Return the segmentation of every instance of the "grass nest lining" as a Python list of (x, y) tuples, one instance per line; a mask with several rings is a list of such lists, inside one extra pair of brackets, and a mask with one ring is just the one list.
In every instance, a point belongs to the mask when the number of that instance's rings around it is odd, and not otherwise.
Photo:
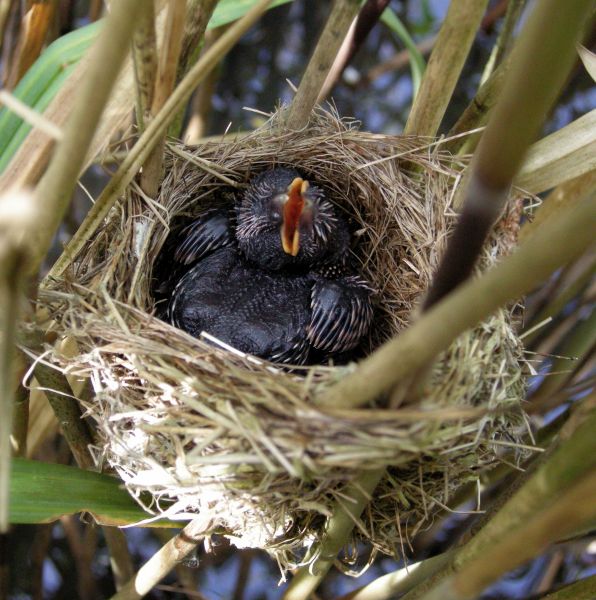
[[(157, 319), (152, 289), (153, 267), (172, 224), (197, 215), (222, 195), (242, 189), (251, 176), (274, 165), (293, 165), (322, 187), (351, 220), (361, 272), (378, 288), (376, 316), (365, 350), (370, 351), (408, 325), (438, 263), (456, 216), (451, 206), (462, 168), (429, 139), (378, 135), (358, 131), (356, 124), (319, 110), (305, 131), (291, 133), (281, 129), (279, 113), (251, 135), (190, 148), (175, 143), (168, 146), (166, 174), (157, 200), (149, 200), (134, 183), (61, 280), (52, 281), (39, 296), (52, 316), (54, 331), (77, 342), (75, 356), (48, 347), (49, 359), (66, 373), (89, 377), (96, 393), (92, 402), (83, 402), (87, 416), (95, 421), (98, 440), (95, 450), (98, 466), (115, 469), (130, 492), (152, 513), (185, 520), (200, 513), (212, 530), (223, 533), (239, 546), (264, 548), (275, 554), (282, 567), (291, 567), (303, 548), (319, 537), (334, 500), (348, 502), (341, 489), (360, 469), (389, 467), (354, 533), (355, 539), (370, 542), (374, 551), (399, 555), (407, 542), (448, 503), (456, 489), (498, 463), (505, 448), (516, 447), (525, 431), (521, 402), (526, 388), (520, 366), (522, 349), (513, 327), (513, 309), (502, 310), (458, 339), (434, 366), (427, 393), (417, 404), (391, 410), (380, 404), (353, 411), (316, 407), (315, 397), (356, 366), (312, 366), (291, 372), (196, 339)], [(519, 202), (513, 201), (483, 253), (482, 269), (513, 247), (517, 228)], [(140, 495), (150, 491), (150, 502)]]

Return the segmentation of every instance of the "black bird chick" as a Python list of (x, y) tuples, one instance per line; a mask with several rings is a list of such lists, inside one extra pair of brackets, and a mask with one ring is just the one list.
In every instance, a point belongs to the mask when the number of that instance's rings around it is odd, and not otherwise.
[(276, 168), (256, 176), (234, 207), (211, 209), (183, 229), (174, 243), (173, 259), (176, 266), (184, 265), (188, 269), (175, 285), (168, 306), (168, 320), (177, 327), (197, 337), (204, 331), (239, 350), (276, 362), (292, 364), (303, 364), (335, 356), (354, 348), (368, 330), (372, 319), (372, 290), (366, 281), (349, 270), (349, 230), (346, 222), (324, 195), (323, 190), (305, 180), (294, 169)]

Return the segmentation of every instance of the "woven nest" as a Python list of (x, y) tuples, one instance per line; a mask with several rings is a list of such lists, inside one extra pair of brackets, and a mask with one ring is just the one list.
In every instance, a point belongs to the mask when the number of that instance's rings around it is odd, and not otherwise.
[[(47, 306), (58, 334), (76, 341), (77, 352), (67, 355), (52, 347), (48, 358), (67, 373), (90, 378), (96, 394), (84, 407), (97, 426), (97, 466), (114, 468), (132, 495), (153, 514), (186, 520), (200, 513), (213, 530), (228, 536), (238, 546), (264, 548), (275, 554), (282, 567), (291, 566), (303, 549), (319, 537), (334, 501), (349, 502), (341, 490), (357, 471), (388, 466), (386, 475), (354, 531), (354, 542), (368, 541), (374, 551), (397, 555), (412, 536), (449, 503), (454, 491), (500, 461), (504, 450), (518, 447), (524, 421), (520, 405), (525, 389), (521, 366), (522, 350), (513, 327), (513, 308), (501, 311), (461, 337), (441, 356), (433, 369), (427, 395), (413, 407), (390, 409), (381, 405), (355, 411), (317, 408), (313, 399), (356, 365), (306, 367), (291, 372), (192, 337), (155, 318), (156, 302), (152, 295), (152, 269), (172, 224), (196, 216), (220, 196), (242, 189), (253, 174), (275, 165), (293, 165), (326, 189), (328, 196), (349, 216), (354, 232), (354, 249), (362, 274), (378, 288), (375, 323), (363, 351), (370, 351), (408, 325), (435, 269), (456, 216), (451, 205), (462, 167), (429, 139), (383, 136), (358, 131), (356, 125), (320, 111), (305, 131), (288, 133), (280, 129), (278, 114), (249, 136), (194, 147), (168, 146), (166, 172), (157, 201), (148, 200), (134, 184), (77, 258), (68, 274), (44, 290), (39, 301)], [(484, 252), (481, 269), (487, 267), (514, 245), (519, 202), (513, 201)]]

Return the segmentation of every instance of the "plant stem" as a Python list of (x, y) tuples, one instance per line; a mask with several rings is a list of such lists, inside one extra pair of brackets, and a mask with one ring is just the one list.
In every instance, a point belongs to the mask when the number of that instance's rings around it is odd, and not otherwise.
[(441, 554), (387, 574), (356, 590), (335, 599), (336, 600), (391, 600), (399, 594), (405, 594), (426, 580), (428, 576), (433, 574), (450, 560), (454, 553), (453, 549)]
[(49, 166), (36, 188), (36, 194), (40, 226), (33, 233), (31, 243), (33, 256), (30, 267), (32, 273), (37, 271), (51, 244), (54, 235), (65, 213), (99, 120), (128, 49), (132, 31), (137, 19), (141, 4), (133, 0), (121, 0), (113, 5), (112, 10), (96, 44), (93, 48), (86, 75), (79, 91), (77, 101), (66, 125), (63, 139), (57, 146)]
[[(158, 63), (157, 75), (151, 110), (152, 115), (157, 114), (171, 94), (175, 84), (179, 58), (182, 45), (182, 41), (186, 11), (186, 3), (175, 0), (171, 0), (168, 5), (164, 40)], [(163, 135), (154, 146), (143, 166), (140, 184), (144, 192), (152, 199), (156, 198), (162, 176), (163, 154), (165, 138)]]
[(132, 180), (149, 154), (151, 150), (165, 132), (169, 124), (188, 99), (198, 84), (203, 80), (240, 38), (257, 20), (267, 8), (272, 0), (260, 0), (217, 41), (210, 50), (201, 57), (176, 88), (163, 107), (147, 127), (98, 198), (81, 225), (49, 273), (47, 277), (57, 277), (64, 273), (70, 263), (103, 220), (124, 189)]
[[(488, 117), (489, 112), (496, 102), (501, 91), (505, 76), (510, 66), (511, 61), (507, 60), (499, 66), (481, 86), (475, 96), (449, 132), (447, 137), (454, 137), (484, 125)], [(445, 149), (454, 154), (459, 152), (466, 153), (472, 150), (472, 139), (476, 141), (480, 138), (479, 133), (466, 137), (459, 137), (448, 142), (444, 145)]]
[(328, 520), (324, 531), (322, 540), (314, 546), (309, 554), (305, 559), (305, 563), (297, 572), (292, 579), (288, 588), (283, 596), (283, 600), (304, 600), (311, 597), (311, 595), (321, 582), (335, 561), (339, 552), (346, 543), (349, 536), (361, 514), (369, 502), (372, 494), (385, 472), (385, 468), (367, 471), (363, 471), (350, 483), (346, 485), (342, 492), (343, 500), (335, 502), (332, 511), (332, 515)]
[(514, 485), (519, 487), (483, 525), (479, 531), (455, 553), (452, 560), (423, 584), (404, 596), (404, 600), (433, 600), (453, 598), (460, 600), (477, 597), (487, 583), (540, 551), (546, 543), (561, 539), (595, 516), (596, 508), (592, 500), (596, 483), (596, 439), (593, 434), (596, 423), (596, 414), (593, 410), (587, 416), (578, 415), (578, 421), (571, 421), (564, 427), (554, 448)]
[(493, 75), (494, 71), (501, 63), (511, 44), (514, 30), (523, 10), (526, 0), (508, 0), (507, 10), (501, 30), (498, 36), (481, 79), (481, 86)]
[(307, 126), (312, 111), (336, 56), (353, 20), (358, 13), (360, 6), (360, 0), (335, 0), (323, 31), (307, 67), (295, 97), (289, 109), (286, 125), (289, 129), (299, 130)]
[[(2, 222), (0, 226), (0, 304), (1, 308), (0, 313), (0, 535), (7, 533), (9, 526), (9, 496), (12, 448), (11, 439), (15, 398), (14, 389), (16, 327), (19, 319), (26, 270), (27, 252), (22, 240), (18, 235), (22, 231), (11, 231), (14, 223)], [(12, 198), (4, 197), (2, 203), (9, 202), (14, 203)], [(20, 207), (13, 206), (15, 211)]]
[(556, 269), (577, 257), (593, 242), (593, 224), (596, 219), (596, 198), (590, 194), (577, 205), (561, 211), (500, 264), (477, 279), (465, 283), (420, 317), (418, 321), (396, 338), (386, 343), (359, 364), (355, 371), (321, 394), (316, 401), (323, 406), (352, 407), (364, 405), (392, 387), (406, 376), (429, 363), (461, 333), (494, 312), (499, 307), (531, 290)]
[[(450, 292), (470, 275), (490, 230), (502, 211), (512, 182), (521, 164), (529, 146), (536, 136), (548, 111), (556, 98), (576, 58), (575, 45), (592, 5), (592, 0), (578, 0), (569, 10), (561, 11), (558, 0), (544, 0), (536, 5), (512, 54), (511, 65), (503, 90), (480, 142), (471, 170), (472, 174), (465, 189), (465, 200), (462, 213), (439, 266), (424, 304), (426, 309)], [(561, 18), (553, 19), (552, 14), (558, 14)]]
[(109, 600), (138, 600), (145, 595), (182, 560), (192, 552), (201, 540), (207, 528), (207, 524), (201, 519), (194, 519), (182, 531), (168, 542), (146, 562), (132, 579), (118, 592)]
[(153, 100), (157, 70), (157, 42), (155, 26), (155, 11), (153, 2), (149, 2), (140, 16), (139, 23), (133, 37), (133, 62), (136, 86), (136, 118), (139, 131), (143, 131), (145, 127), (145, 121), (149, 116), (150, 110)]
[(321, 104), (328, 96), (346, 68), (365, 41), (368, 35), (379, 19), (381, 15), (389, 3), (389, 0), (366, 0), (359, 12), (356, 19), (351, 25), (348, 32), (341, 45), (318, 95), (316, 104)]
[(436, 135), (472, 44), (488, 3), (488, 0), (452, 0), (427, 65), (420, 87), (404, 130), (405, 135), (432, 136)]

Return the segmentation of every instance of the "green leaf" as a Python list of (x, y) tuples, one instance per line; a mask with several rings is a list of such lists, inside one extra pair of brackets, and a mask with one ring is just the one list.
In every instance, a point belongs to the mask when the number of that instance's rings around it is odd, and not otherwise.
[[(207, 26), (207, 29), (213, 29), (230, 23), (242, 17), (256, 4), (256, 0), (220, 0), (217, 5)], [(273, 8), (290, 2), (293, 0), (275, 0), (268, 8)]]
[(425, 61), (416, 44), (405, 27), (402, 22), (391, 8), (386, 8), (381, 17), (381, 21), (395, 33), (406, 47), (410, 56), (410, 66), (412, 75), (413, 95), (413, 99), (416, 97), (426, 65)]
[[(11, 523), (20, 524), (46, 523), (54, 521), (65, 515), (82, 512), (90, 512), (99, 524), (117, 526), (134, 524), (151, 517), (131, 497), (124, 488), (122, 482), (114, 477), (69, 466), (16, 458), (12, 461), (9, 514)], [(163, 520), (150, 523), (151, 527), (179, 527), (176, 523)]]
[[(102, 24), (98, 22), (79, 29), (63, 36), (51, 44), (40, 56), (20, 81), (13, 91), (13, 95), (28, 106), (39, 112), (44, 110), (65, 79), (65, 73), (69, 73), (91, 45)], [(22, 126), (27, 126), (27, 131), (31, 128), (25, 124), (21, 118), (6, 108), (1, 108), (0, 113), (0, 173), (8, 162), (20, 144), (10, 145), (16, 133)], [(47, 96), (51, 90), (51, 97)]]

